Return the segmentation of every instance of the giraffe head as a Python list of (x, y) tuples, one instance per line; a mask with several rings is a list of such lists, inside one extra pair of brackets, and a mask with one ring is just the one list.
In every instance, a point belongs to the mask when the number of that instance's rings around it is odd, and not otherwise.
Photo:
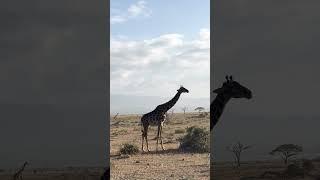
[(189, 93), (189, 90), (188, 90), (181, 85), (179, 89), (177, 91), (181, 93)]
[(222, 87), (216, 89), (212, 92), (219, 94), (224, 93), (228, 94), (231, 98), (245, 98), (250, 99), (252, 98), (252, 94), (250, 90), (247, 88), (243, 86), (239, 83), (238, 82), (233, 80), (232, 76), (226, 76), (226, 80), (223, 84)]

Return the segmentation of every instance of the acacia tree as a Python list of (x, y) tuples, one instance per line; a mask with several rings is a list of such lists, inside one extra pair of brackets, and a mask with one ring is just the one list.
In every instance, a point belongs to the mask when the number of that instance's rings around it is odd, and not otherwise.
[(248, 145), (246, 146), (239, 142), (231, 146), (226, 147), (228, 148), (226, 149), (233, 154), (235, 162), (238, 168), (239, 166), (240, 168), (241, 162), (240, 164), (241, 157), (241, 153), (246, 150), (250, 148), (252, 148), (252, 146)]
[(270, 152), (271, 155), (279, 155), (287, 166), (289, 159), (289, 158), (293, 157), (302, 152), (303, 150), (303, 148), (301, 146), (293, 144), (282, 144), (284, 145), (280, 145)]
[(199, 107), (195, 108), (195, 111), (199, 111), (199, 114), (202, 113), (200, 112), (205, 110), (205, 108), (203, 107)]

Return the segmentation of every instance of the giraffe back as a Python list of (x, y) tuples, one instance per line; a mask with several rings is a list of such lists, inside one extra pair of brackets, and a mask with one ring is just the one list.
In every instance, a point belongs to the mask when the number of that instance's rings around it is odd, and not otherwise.
[(155, 126), (159, 125), (159, 124), (164, 122), (166, 118), (165, 113), (154, 110), (155, 111), (152, 111), (148, 113), (143, 115), (141, 119), (141, 123), (143, 124), (147, 124), (151, 126)]

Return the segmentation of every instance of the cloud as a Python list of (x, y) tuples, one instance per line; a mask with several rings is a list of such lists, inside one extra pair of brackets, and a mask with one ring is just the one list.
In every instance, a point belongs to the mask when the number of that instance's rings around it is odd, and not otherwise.
[(146, 5), (148, 4), (144, 1), (138, 1), (138, 2), (131, 5), (128, 8), (125, 12), (116, 9), (112, 9), (111, 12), (112, 16), (111, 14), (110, 23), (112, 24), (123, 23), (130, 19), (141, 17), (150, 17), (152, 13), (152, 12)]
[(188, 40), (181, 34), (165, 34), (154, 38), (136, 41), (111, 37), (111, 56), (111, 93), (114, 94), (162, 96), (171, 96), (174, 91), (182, 84), (191, 91), (194, 97), (208, 97), (210, 85), (209, 83), (210, 75), (210, 33), (208, 29), (201, 29), (197, 38), (192, 40)]

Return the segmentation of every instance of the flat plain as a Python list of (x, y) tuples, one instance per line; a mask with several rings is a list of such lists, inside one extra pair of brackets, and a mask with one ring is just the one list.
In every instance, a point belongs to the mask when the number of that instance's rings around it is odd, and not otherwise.
[[(163, 151), (159, 145), (159, 150), (156, 152), (156, 144), (157, 126), (149, 126), (148, 137), (150, 152), (141, 152), (141, 142), (142, 138), (141, 133), (141, 127), (140, 123), (141, 115), (118, 115), (117, 118), (111, 118), (110, 133), (110, 143), (111, 147), (110, 151), (111, 173), (111, 179), (183, 179), (208, 180), (210, 172), (210, 160), (209, 153), (184, 153), (178, 150), (179, 144), (178, 139), (184, 135), (185, 135), (187, 128), (193, 126), (209, 129), (209, 115), (205, 116), (199, 116), (199, 113), (177, 113), (171, 114), (170, 112), (168, 121), (164, 125), (162, 134), (165, 150)], [(133, 144), (139, 147), (139, 153), (132, 155), (120, 155), (119, 151), (124, 143), (128, 143)]]

